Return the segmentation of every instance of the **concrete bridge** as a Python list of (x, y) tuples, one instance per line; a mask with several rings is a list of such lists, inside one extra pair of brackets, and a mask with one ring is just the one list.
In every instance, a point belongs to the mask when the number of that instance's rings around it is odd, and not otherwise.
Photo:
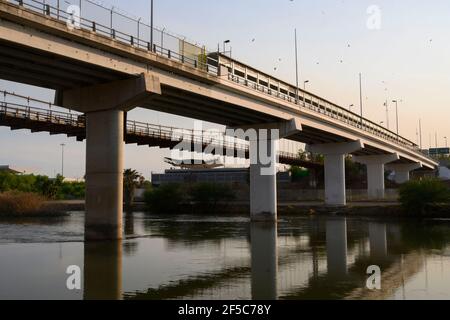
[[(56, 104), (86, 114), (87, 154), (86, 161), (87, 193), (86, 240), (122, 238), (122, 183), (124, 127), (124, 113), (136, 107), (141, 107), (216, 123), (233, 128), (258, 130), (258, 137), (250, 145), (250, 152), (258, 153), (259, 147), (264, 143), (268, 150), (276, 151), (277, 141), (262, 134), (263, 129), (279, 132), (281, 138), (306, 143), (310, 151), (325, 155), (325, 181), (326, 205), (346, 206), (344, 157), (351, 153), (357, 161), (367, 164), (369, 192), (372, 198), (382, 198), (384, 194), (384, 167), (388, 164), (396, 173), (398, 183), (408, 181), (410, 171), (421, 167), (433, 169), (438, 163), (421, 153), (416, 144), (327, 100), (305, 91), (219, 53), (207, 53), (204, 49), (194, 53), (186, 51), (188, 44), (180, 39), (180, 50), (176, 52), (89, 20), (81, 18), (80, 28), (68, 27), (67, 20), (74, 18), (61, 9), (40, 1), (12, 1), (0, 0), (0, 78), (56, 90)], [(251, 200), (251, 216), (254, 221), (276, 221), (277, 214), (275, 167), (267, 164), (259, 157), (250, 168)], [(262, 170), (271, 174), (261, 174)]]

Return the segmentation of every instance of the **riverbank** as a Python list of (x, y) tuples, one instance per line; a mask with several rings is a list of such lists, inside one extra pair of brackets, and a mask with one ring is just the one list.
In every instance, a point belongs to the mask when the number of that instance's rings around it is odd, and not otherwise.
[[(401, 217), (418, 217), (418, 215), (411, 215), (402, 208), (399, 202), (393, 201), (361, 201), (349, 202), (348, 206), (344, 207), (330, 207), (324, 206), (323, 202), (317, 201), (306, 201), (304, 202), (279, 202), (278, 207), (279, 215), (283, 216), (296, 215), (304, 216), (317, 215), (331, 215), (354, 216)], [(77, 200), (75, 201), (56, 201), (48, 202), (47, 205), (57, 211), (85, 211), (85, 204), (83, 200)], [(238, 215), (247, 214), (250, 210), (249, 203), (236, 201), (226, 204), (226, 211), (227, 215)], [(450, 205), (435, 205), (427, 210), (431, 213), (426, 214), (426, 217), (441, 218), (450, 218)], [(139, 202), (134, 204), (133, 211), (138, 212), (146, 211), (146, 207), (145, 203)], [(188, 205), (185, 214), (189, 214), (195, 212), (192, 206)]]

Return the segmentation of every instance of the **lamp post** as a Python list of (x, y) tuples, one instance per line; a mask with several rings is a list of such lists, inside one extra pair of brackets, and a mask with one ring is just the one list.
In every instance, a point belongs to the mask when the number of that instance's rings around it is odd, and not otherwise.
[(444, 140), (445, 138), (445, 145), (447, 149), (448, 147), (448, 139), (445, 135)]
[(303, 93), (303, 104), (305, 107), (306, 103), (305, 99), (306, 89), (306, 83), (307, 85), (310, 81), (309, 80), (305, 80), (303, 84), (303, 90), (304, 88)]
[(349, 105), (349, 111), (352, 112), (352, 107), (354, 107), (354, 104), (350, 104), (352, 105)]
[(399, 140), (399, 121), (398, 106), (398, 102), (400, 102), (403, 100), (394, 100), (391, 102), (395, 103), (396, 107), (396, 126), (397, 140)]
[[(150, 21), (150, 46), (152, 51), (153, 49), (153, 37), (154, 21), (153, 4), (153, 0), (151, 0), (151, 4)], [(162, 48), (162, 43), (161, 46)]]
[(232, 41), (228, 40), (225, 40), (223, 43), (223, 54), (227, 53), (226, 52), (226, 44), (228, 44)]

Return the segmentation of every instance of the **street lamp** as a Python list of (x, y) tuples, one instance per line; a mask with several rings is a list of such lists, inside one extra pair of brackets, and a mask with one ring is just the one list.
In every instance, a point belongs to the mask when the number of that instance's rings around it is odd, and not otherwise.
[(223, 43), (223, 51), (224, 55), (226, 51), (226, 44), (228, 44), (232, 41), (228, 40), (225, 40)]
[(445, 145), (447, 149), (448, 147), (448, 140), (446, 136), (444, 137), (445, 141)]
[(396, 107), (396, 124), (397, 138), (399, 141), (399, 123), (398, 106), (398, 102), (402, 102), (402, 100), (394, 100), (391, 102), (395, 103)]
[(350, 104), (352, 105), (349, 105), (349, 111), (352, 112), (352, 107), (354, 107), (354, 104)]
[(60, 144), (60, 145), (62, 149), (61, 160), (62, 160), (61, 163), (61, 176), (64, 177), (64, 147), (67, 146), (63, 143), (64, 144)]
[(305, 107), (306, 103), (305, 97), (306, 91), (306, 83), (307, 85), (310, 81), (309, 80), (305, 80), (303, 84), (304, 89), (303, 92), (303, 104)]
[[(153, 52), (153, 28), (154, 23), (153, 15), (154, 17), (153, 10), (153, 0), (151, 0), (151, 4), (150, 21), (150, 47)], [(161, 46), (162, 48), (162, 43)]]

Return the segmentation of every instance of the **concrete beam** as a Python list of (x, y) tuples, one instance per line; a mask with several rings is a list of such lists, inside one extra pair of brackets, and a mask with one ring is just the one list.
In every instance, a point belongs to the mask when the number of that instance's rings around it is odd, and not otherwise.
[(302, 126), (301, 122), (299, 118), (294, 118), (288, 121), (270, 123), (252, 124), (250, 125), (240, 126), (237, 128), (227, 128), (230, 129), (238, 129), (247, 130), (252, 129), (259, 130), (263, 129), (268, 130), (279, 130), (279, 138), (281, 139), (289, 137), (299, 133), (302, 131)]
[(158, 78), (152, 75), (146, 74), (141, 75), (127, 79), (96, 85), (68, 90), (57, 93), (57, 104), (70, 109), (86, 113), (97, 111), (109, 110), (113, 109), (127, 111), (144, 104), (156, 96), (161, 94), (161, 86)]
[(418, 162), (420, 163), (399, 164), (388, 164), (386, 168), (395, 172), (395, 182), (399, 184), (407, 183), (410, 179), (410, 172), (414, 170), (422, 168), (422, 163)]
[(363, 156), (353, 157), (353, 160), (358, 163), (365, 164), (367, 167), (368, 197), (371, 199), (377, 200), (384, 199), (385, 195), (385, 164), (399, 160), (399, 154), (390, 154), (386, 155)]
[(356, 151), (360, 150), (364, 148), (364, 143), (360, 140), (355, 141), (338, 143), (332, 143), (312, 145), (306, 145), (306, 151), (318, 154), (327, 155), (349, 154)]
[(364, 144), (359, 140), (353, 142), (312, 145), (307, 146), (307, 151), (324, 155), (325, 175), (325, 204), (331, 206), (345, 206), (347, 203), (346, 196), (345, 173), (345, 156), (350, 153), (357, 151), (364, 148)]

